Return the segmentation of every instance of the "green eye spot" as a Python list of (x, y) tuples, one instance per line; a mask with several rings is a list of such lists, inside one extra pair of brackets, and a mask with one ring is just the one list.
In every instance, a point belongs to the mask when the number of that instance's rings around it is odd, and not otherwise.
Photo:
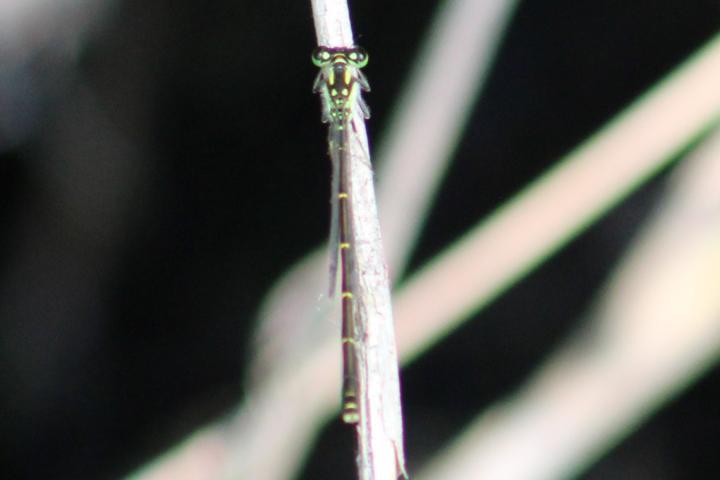
[(357, 68), (361, 68), (368, 64), (368, 56), (364, 49), (360, 47), (355, 47), (346, 55), (351, 64)]
[(327, 47), (321, 47), (316, 48), (313, 52), (312, 57), (312, 61), (315, 66), (322, 67), (331, 57), (330, 53), (327, 51)]

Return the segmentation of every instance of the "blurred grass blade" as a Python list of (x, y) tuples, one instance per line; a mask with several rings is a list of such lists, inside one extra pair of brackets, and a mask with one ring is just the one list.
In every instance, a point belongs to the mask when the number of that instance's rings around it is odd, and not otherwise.
[(664, 205), (641, 234), (609, 283), (591, 324), (568, 341), (565, 347), (554, 353), (529, 383), (512, 398), (495, 406), (478, 418), (447, 452), (441, 454), (418, 479), (501, 478), (505, 480), (546, 480), (573, 477), (634, 430), (655, 411), (694, 381), (717, 361), (720, 350), (720, 227), (720, 134), (718, 130), (682, 168)]

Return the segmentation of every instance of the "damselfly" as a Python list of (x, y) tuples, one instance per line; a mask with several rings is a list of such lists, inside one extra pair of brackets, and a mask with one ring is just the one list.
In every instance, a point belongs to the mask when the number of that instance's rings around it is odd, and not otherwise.
[(361, 91), (370, 91), (369, 84), (360, 69), (368, 63), (368, 54), (360, 47), (345, 48), (341, 47), (333, 48), (320, 46), (314, 51), (312, 57), (313, 63), (321, 69), (314, 82), (313, 91), (320, 94), (322, 107), (322, 122), (329, 125), (328, 143), (332, 167), (331, 219), (330, 244), (330, 296), (334, 294), (338, 257), (340, 257), (341, 271), (343, 388), (342, 420), (352, 425), (359, 421), (357, 360), (356, 302), (360, 300), (353, 297), (354, 288), (353, 271), (356, 267), (353, 250), (354, 238), (352, 223), (350, 176), (351, 161), (349, 145), (352, 120), (357, 108), (364, 118), (369, 118), (369, 110), (361, 95)]

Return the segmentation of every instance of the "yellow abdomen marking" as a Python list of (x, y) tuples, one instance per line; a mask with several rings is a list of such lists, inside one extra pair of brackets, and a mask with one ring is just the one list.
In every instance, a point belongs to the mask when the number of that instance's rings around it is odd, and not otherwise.
[(353, 294), (351, 292), (347, 291), (343, 292), (342, 291), (341, 298), (344, 299), (351, 299), (353, 298)]
[(353, 425), (359, 423), (360, 417), (359, 413), (357, 411), (358, 408), (356, 404), (351, 402), (346, 402), (343, 408), (345, 411), (342, 416), (342, 419), (344, 423)]
[(344, 242), (339, 244), (339, 248), (342, 250), (343, 249), (349, 249), (350, 247), (350, 243)]
[(347, 199), (349, 197), (347, 193), (346, 192), (342, 192), (338, 194), (338, 199)]

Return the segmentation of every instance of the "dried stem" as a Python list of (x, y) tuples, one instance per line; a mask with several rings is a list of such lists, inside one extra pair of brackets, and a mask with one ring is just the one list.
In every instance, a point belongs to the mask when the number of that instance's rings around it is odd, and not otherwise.
[[(360, 420), (357, 426), (359, 478), (363, 480), (395, 480), (400, 476), (406, 477), (405, 469), (397, 353), (388, 273), (383, 248), (374, 190), (372, 167), (369, 161), (369, 151), (364, 121), (355, 115), (352, 120), (353, 128), (348, 129), (350, 157), (350, 209), (353, 213), (350, 219), (355, 236), (354, 249), (356, 268), (355, 296), (358, 300), (355, 306), (359, 333), (363, 337), (357, 349)], [(319, 46), (350, 47), (354, 45), (346, 0), (313, 0), (312, 4)]]

